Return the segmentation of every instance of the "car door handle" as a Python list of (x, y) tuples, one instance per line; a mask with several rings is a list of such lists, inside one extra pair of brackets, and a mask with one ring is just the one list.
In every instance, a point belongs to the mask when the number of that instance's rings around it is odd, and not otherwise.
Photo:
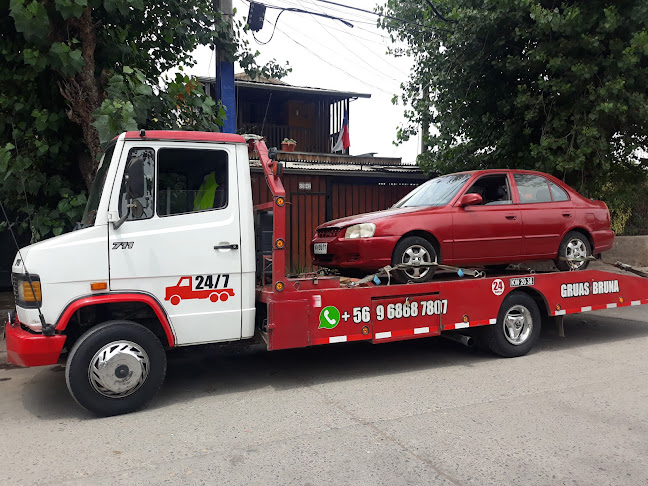
[(564, 216), (562, 217), (569, 218), (573, 215), (570, 213), (563, 213), (562, 215)]
[(216, 250), (223, 249), (231, 249), (235, 250), (239, 249), (239, 245), (237, 244), (223, 244), (225, 245), (220, 245), (214, 246), (215, 251)]
[(506, 219), (511, 220), (516, 220), (517, 218), (517, 216), (515, 215), (505, 215)]

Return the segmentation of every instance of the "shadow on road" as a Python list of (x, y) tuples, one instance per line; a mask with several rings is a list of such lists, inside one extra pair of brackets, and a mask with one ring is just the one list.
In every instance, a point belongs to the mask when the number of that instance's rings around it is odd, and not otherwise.
[[(160, 408), (197, 398), (243, 392), (268, 387), (281, 390), (340, 381), (454, 366), (474, 367), (487, 360), (504, 359), (478, 349), (468, 349), (457, 343), (443, 339), (427, 338), (377, 345), (361, 342), (282, 351), (267, 352), (263, 345), (240, 343), (234, 346), (210, 345), (181, 348), (168, 352), (167, 380), (150, 408)], [(556, 326), (545, 322), (540, 340), (533, 353), (558, 352), (578, 347), (648, 337), (648, 322), (593, 316), (578, 315), (565, 318), (565, 338), (558, 337)], [(23, 400), (26, 410), (45, 420), (68, 418), (86, 419), (92, 416), (79, 407), (67, 392), (63, 368), (59, 366), (43, 369), (24, 386)]]

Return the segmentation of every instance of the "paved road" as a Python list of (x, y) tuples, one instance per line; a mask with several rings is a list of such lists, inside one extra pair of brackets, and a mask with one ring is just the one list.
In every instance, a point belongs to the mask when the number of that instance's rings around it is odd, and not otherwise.
[(256, 347), (236, 350), (208, 347), (170, 353), (168, 379), (160, 395), (147, 410), (126, 416), (96, 419), (78, 407), (68, 395), (61, 366), (21, 370), (0, 365), (0, 484), (127, 485), (175, 484), (318, 485), (367, 484), (486, 485), (521, 484), (644, 485), (648, 483), (648, 309), (641, 307), (566, 318), (566, 338), (559, 338), (555, 329), (545, 325), (538, 348), (526, 357), (506, 360), (438, 338), (373, 346), (362, 343), (341, 344), (307, 350), (267, 353)]

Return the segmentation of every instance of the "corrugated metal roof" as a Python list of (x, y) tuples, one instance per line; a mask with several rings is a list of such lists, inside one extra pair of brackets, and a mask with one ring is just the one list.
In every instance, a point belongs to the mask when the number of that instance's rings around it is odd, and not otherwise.
[[(402, 174), (423, 175), (422, 169), (415, 165), (385, 165), (365, 164), (343, 163), (326, 163), (284, 162), (284, 170), (295, 170), (313, 172), (356, 172), (361, 173)], [(261, 168), (260, 160), (255, 159), (250, 159), (250, 166)]]
[[(247, 81), (235, 79), (235, 86), (237, 87), (254, 89), (280, 91), (307, 94), (326, 95), (341, 99), (354, 98), (370, 98), (372, 94), (354, 92), (350, 92), (310, 87), (302, 87), (294, 86), (275, 80), (282, 84), (277, 84), (273, 82)], [(215, 83), (215, 77), (196, 77), (201, 83)]]

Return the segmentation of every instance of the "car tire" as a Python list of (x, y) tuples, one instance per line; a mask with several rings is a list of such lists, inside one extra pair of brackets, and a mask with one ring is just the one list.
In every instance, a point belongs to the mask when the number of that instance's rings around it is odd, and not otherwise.
[(155, 396), (163, 383), (166, 372), (166, 353), (158, 337), (148, 328), (131, 321), (116, 320), (105, 322), (90, 329), (75, 343), (69, 354), (65, 373), (68, 389), (77, 403), (94, 414), (102, 416), (110, 416), (132, 412), (141, 408)]
[(484, 341), (488, 348), (494, 353), (504, 357), (516, 357), (525, 355), (531, 350), (539, 338), (541, 327), (541, 316), (538, 306), (532, 297), (522, 292), (513, 292), (507, 296), (501, 304), (496, 323), (485, 328)]
[(558, 258), (553, 261), (558, 270), (564, 271), (577, 270), (585, 270), (589, 265), (590, 261), (574, 262), (560, 260), (560, 258), (584, 258), (592, 255), (592, 251), (591, 246), (586, 236), (579, 232), (575, 231), (570, 231), (563, 239), (559, 247)]
[[(396, 245), (392, 257), (392, 267), (402, 263), (414, 263), (419, 262), (428, 263), (437, 262), (437, 253), (433, 245), (429, 241), (424, 238), (416, 236), (411, 236), (403, 239)], [(434, 275), (437, 268), (433, 266), (427, 267), (417, 267), (407, 270), (396, 270), (394, 274), (394, 278), (401, 283), (413, 282), (417, 283), (430, 281)]]

